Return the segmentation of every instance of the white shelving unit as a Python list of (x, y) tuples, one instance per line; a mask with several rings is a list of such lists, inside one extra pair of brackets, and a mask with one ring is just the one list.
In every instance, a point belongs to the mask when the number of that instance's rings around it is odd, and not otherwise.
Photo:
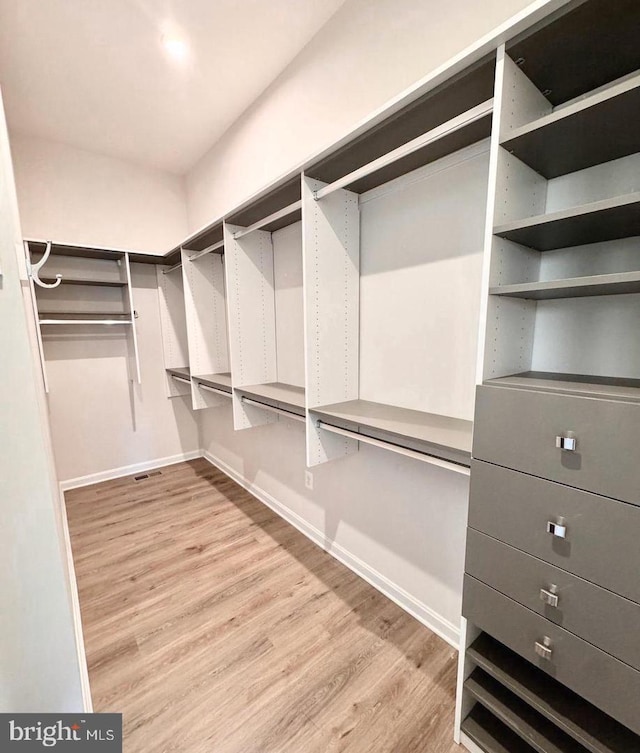
[(129, 252), (26, 240), (24, 245), (28, 263), (33, 304), (38, 326), (38, 340), (45, 390), (49, 392), (46, 365), (47, 340), (52, 337), (63, 338), (90, 337), (95, 340), (107, 337), (125, 337), (130, 380), (141, 384), (140, 368)]

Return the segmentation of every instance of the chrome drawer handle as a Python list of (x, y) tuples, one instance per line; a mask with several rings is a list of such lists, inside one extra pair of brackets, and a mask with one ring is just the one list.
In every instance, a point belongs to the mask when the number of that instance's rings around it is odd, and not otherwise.
[(569, 436), (556, 436), (556, 447), (565, 451), (575, 451), (577, 446), (577, 438)]
[(550, 585), (549, 590), (542, 588), (540, 591), (540, 599), (546, 604), (552, 607), (558, 607), (559, 602), (558, 587), (555, 585)]
[(542, 642), (535, 642), (534, 647), (535, 653), (541, 658), (546, 660), (550, 660), (553, 654), (553, 650), (551, 646), (551, 639), (548, 637), (544, 637)]
[(547, 527), (546, 529), (548, 533), (554, 536), (562, 539), (566, 538), (567, 530), (566, 522), (564, 518), (558, 518), (556, 522), (550, 521), (547, 522)]

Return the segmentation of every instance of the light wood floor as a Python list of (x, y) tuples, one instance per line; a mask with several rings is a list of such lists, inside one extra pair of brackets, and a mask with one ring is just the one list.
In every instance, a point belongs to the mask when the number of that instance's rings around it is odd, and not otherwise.
[(130, 477), (68, 492), (66, 497), (95, 711), (123, 712), (126, 753), (412, 753), (449, 753), (460, 750), (452, 742), (456, 656), (448, 645), (327, 554), (206, 461), (198, 460), (162, 468), (162, 474), (137, 483)]

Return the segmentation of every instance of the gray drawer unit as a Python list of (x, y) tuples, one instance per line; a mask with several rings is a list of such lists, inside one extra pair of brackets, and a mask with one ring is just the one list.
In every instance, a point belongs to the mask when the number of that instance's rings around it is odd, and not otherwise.
[(470, 528), (468, 532), (466, 560), (467, 573), (551, 621), (609, 653), (640, 671), (640, 605), (590, 583)]
[(640, 672), (627, 665), (472, 577), (465, 574), (464, 587), (463, 614), (466, 618), (520, 655), (635, 732), (640, 734)]
[[(624, 503), (479, 461), (473, 461), (471, 475), (469, 526), (590, 581), (640, 603), (640, 507)], [(564, 521), (564, 539), (548, 531), (548, 525)]]
[(640, 505), (640, 403), (547, 393), (539, 391), (482, 385), (477, 391), (472, 457)]

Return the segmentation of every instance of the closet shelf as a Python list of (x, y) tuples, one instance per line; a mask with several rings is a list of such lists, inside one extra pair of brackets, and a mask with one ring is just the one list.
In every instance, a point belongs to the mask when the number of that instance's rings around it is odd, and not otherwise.
[(593, 243), (640, 235), (640, 191), (629, 194), (615, 197), (547, 214), (510, 222), (494, 227), (494, 234), (523, 245), (542, 251)]
[(168, 374), (186, 379), (191, 379), (190, 371), (190, 367), (176, 367), (174, 368), (167, 368), (166, 371)]
[[(61, 284), (96, 286), (115, 287), (127, 287), (128, 283), (124, 281), (109, 280), (93, 278), (71, 278), (64, 276), (61, 281)], [(41, 277), (42, 281), (49, 284), (56, 282), (56, 278), (51, 278)]]
[(224, 373), (202, 375), (194, 376), (194, 379), (198, 382), (203, 384), (226, 392), (231, 393), (232, 389), (231, 376), (230, 372), (222, 372)]
[(525, 389), (571, 395), (634, 402), (640, 402), (640, 379), (623, 378), (549, 372), (528, 371), (508, 376), (486, 380), (485, 384), (492, 386)]
[(496, 716), (497, 718), (536, 750), (546, 753), (585, 753), (585, 748), (573, 738), (568, 735), (522, 700), (481, 669), (476, 668), (464, 684), (465, 690), (483, 706)]
[(464, 466), (470, 466), (470, 459), (472, 432), (472, 422), (363, 400), (353, 400), (344, 402), (313, 408), (314, 417), (319, 418), (325, 423), (335, 427), (349, 430), (368, 437), (429, 455)]
[(526, 743), (480, 704), (476, 704), (467, 718), (462, 722), (461, 729), (464, 734), (481, 749), (487, 753), (534, 753), (534, 749)]
[(625, 753), (640, 748), (640, 740), (638, 736), (582, 698), (483, 632), (467, 650), (466, 657), (510, 691), (585, 747), (591, 753)]
[(119, 319), (45, 319), (41, 318), (38, 320), (40, 325), (98, 325), (109, 326), (122, 325), (129, 326), (132, 324), (131, 320)]
[(245, 396), (258, 402), (263, 402), (274, 407), (278, 407), (298, 415), (304, 415), (305, 411), (305, 392), (304, 388), (279, 382), (274, 382), (236, 388), (237, 392)]
[(74, 311), (66, 310), (52, 311), (40, 310), (39, 308), (38, 312), (40, 316), (53, 318), (66, 316), (73, 317), (82, 317), (86, 318), (93, 317), (108, 317), (112, 318), (119, 317), (131, 317), (131, 312), (117, 312), (95, 311)]
[(640, 150), (640, 131), (637, 126), (637, 114), (640, 109), (640, 74), (571, 104), (511, 132), (501, 144), (504, 148), (548, 179), (553, 178), (632, 154)]
[(491, 295), (513, 297), (536, 300), (540, 300), (640, 293), (640, 271), (605, 274), (538, 282), (503, 285), (491, 287), (489, 291)]

